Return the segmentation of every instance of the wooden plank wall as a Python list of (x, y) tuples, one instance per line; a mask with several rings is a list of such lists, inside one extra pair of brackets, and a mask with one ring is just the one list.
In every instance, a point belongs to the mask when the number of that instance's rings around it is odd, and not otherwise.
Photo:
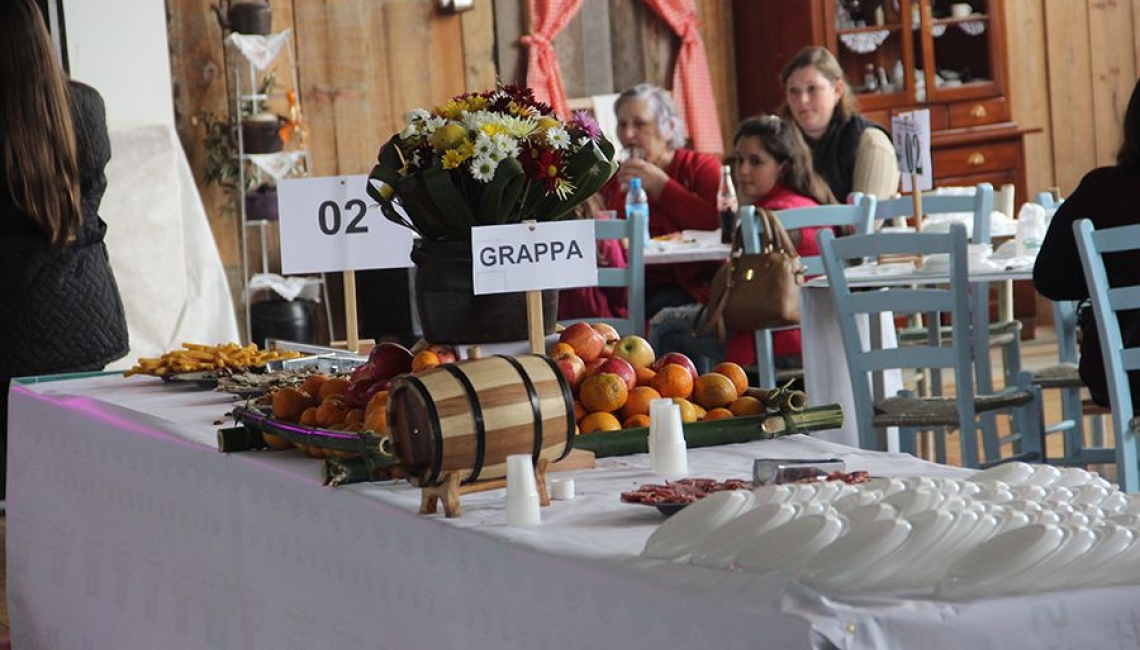
[(1040, 128), (1042, 133), (1026, 136), (1028, 184), (1032, 191), (1058, 185), (1064, 195), (1073, 191), (1084, 174), (1094, 167), (1113, 164), (1120, 143), (1122, 115), (1140, 71), (1140, 0), (1010, 0), (1005, 3), (1008, 38), (1010, 93), (1014, 118), (1023, 128)]

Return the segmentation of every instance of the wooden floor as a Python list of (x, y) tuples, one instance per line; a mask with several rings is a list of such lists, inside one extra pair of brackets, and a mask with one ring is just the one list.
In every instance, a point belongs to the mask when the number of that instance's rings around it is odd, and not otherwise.
[[(1037, 332), (1037, 339), (1022, 343), (1022, 362), (1025, 369), (1035, 369), (1056, 363), (1056, 342), (1052, 330), (1039, 328)], [(9, 623), (7, 607), (6, 582), (6, 554), (4, 546), (6, 523), (5, 518), (0, 514), (0, 588), (3, 592), (0, 602), (0, 650), (6, 647), (5, 641), (9, 635)], [(1053, 422), (1060, 419), (1060, 407), (1057, 396), (1058, 391), (1045, 391), (1045, 406), (1046, 422)], [(1055, 434), (1046, 441), (1052, 457), (1060, 454), (1060, 434)], [(954, 451), (957, 446), (953, 440), (947, 444), (950, 464), (957, 464), (958, 458)], [(1114, 478), (1111, 468), (1093, 468), (1103, 471), (1110, 480)], [(1000, 359), (995, 355), (995, 365)]]

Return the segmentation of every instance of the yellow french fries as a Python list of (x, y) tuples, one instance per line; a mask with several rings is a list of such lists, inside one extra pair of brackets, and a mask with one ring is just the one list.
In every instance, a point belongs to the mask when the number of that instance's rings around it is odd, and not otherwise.
[(124, 376), (139, 374), (161, 376), (226, 368), (238, 370), (264, 365), (271, 361), (301, 357), (301, 352), (289, 350), (260, 350), (254, 342), (244, 346), (234, 343), (211, 345), (183, 341), (181, 349), (168, 352), (157, 358), (140, 357), (132, 368), (124, 372)]

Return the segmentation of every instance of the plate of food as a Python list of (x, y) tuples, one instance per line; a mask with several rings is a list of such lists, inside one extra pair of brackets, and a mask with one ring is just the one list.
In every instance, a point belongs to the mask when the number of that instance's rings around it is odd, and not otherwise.
[(621, 502), (656, 507), (663, 515), (670, 516), (694, 502), (712, 493), (735, 490), (750, 490), (752, 486), (751, 481), (746, 479), (727, 479), (723, 481), (707, 478), (685, 478), (675, 481), (667, 481), (662, 484), (643, 484), (638, 489), (621, 493)]

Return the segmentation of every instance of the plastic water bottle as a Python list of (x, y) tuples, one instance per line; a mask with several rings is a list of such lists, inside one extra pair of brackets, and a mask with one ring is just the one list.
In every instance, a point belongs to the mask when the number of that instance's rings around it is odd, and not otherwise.
[(640, 177), (633, 177), (630, 181), (630, 186), (625, 199), (625, 212), (627, 220), (631, 220), (635, 214), (643, 214), (645, 221), (648, 226), (649, 215), (648, 196), (642, 185)]

